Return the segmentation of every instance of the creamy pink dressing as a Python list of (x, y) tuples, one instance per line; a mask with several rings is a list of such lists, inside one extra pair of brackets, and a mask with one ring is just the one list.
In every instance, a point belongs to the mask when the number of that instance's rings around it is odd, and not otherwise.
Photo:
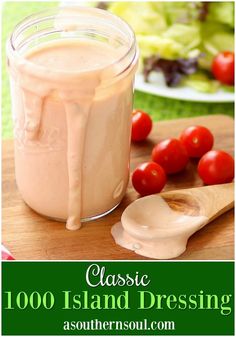
[(111, 232), (116, 243), (123, 247), (134, 251), (138, 254), (144, 256), (157, 259), (167, 259), (176, 257), (183, 253), (186, 249), (187, 241), (190, 236), (204, 226), (207, 222), (208, 218), (204, 216), (193, 216), (181, 214), (171, 209), (166, 201), (160, 195), (152, 195), (147, 197), (141, 198), (135, 201), (128, 206), (123, 213), (121, 218), (121, 222), (115, 224), (112, 228)]
[(63, 220), (67, 218), (67, 228), (72, 230), (81, 227), (80, 219), (100, 215), (114, 208), (123, 198), (128, 181), (129, 168), (130, 128), (131, 124), (133, 67), (119, 80), (108, 86), (106, 81), (111, 75), (115, 75), (119, 71), (115, 63), (124, 53), (124, 48), (114, 48), (104, 43), (98, 41), (65, 39), (46, 43), (36, 47), (24, 55), (25, 60), (16, 61), (10, 60), (10, 70), (14, 80), (11, 84), (13, 105), (13, 112), (15, 123), (15, 148), (16, 178), (18, 187), (26, 203), (39, 213), (54, 218)]

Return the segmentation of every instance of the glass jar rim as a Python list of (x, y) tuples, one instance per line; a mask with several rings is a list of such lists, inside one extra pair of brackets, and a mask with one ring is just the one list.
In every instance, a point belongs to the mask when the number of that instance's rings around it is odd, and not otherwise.
[[(91, 15), (95, 13), (103, 15), (104, 19), (109, 18), (125, 29), (125, 32), (129, 33), (129, 38), (130, 42), (126, 52), (113, 62), (108, 64), (106, 68), (109, 68), (123, 61), (133, 50), (133, 55), (128, 65), (117, 74), (114, 76), (116, 77), (122, 74), (128, 69), (130, 65), (134, 63), (137, 57), (138, 50), (137, 49), (136, 38), (133, 30), (129, 24), (125, 21), (119, 17), (106, 10), (101, 9), (92, 7), (86, 7), (75, 5), (72, 6), (60, 6), (45, 10), (37, 12), (27, 16), (16, 25), (13, 30), (7, 42), (7, 55), (11, 55), (13, 58), (15, 57), (20, 60), (24, 60), (25, 64), (29, 64), (39, 71), (46, 71), (46, 67), (37, 64), (25, 58), (18, 50), (14, 40), (23, 32), (28, 28), (34, 24), (41, 22), (43, 20), (52, 19), (56, 17), (57, 13), (64, 10), (73, 10), (79, 11), (80, 14), (86, 14), (87, 13)], [(60, 75), (60, 74), (71, 75), (77, 75), (84, 72), (82, 71), (63, 71), (56, 69), (52, 69), (53, 73)], [(79, 15), (67, 14), (66, 17), (75, 18)], [(63, 30), (57, 30), (57, 32), (63, 32)]]

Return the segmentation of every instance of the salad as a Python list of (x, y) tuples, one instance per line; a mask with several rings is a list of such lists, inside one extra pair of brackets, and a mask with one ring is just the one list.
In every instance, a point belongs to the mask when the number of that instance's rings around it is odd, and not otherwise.
[[(189, 86), (201, 92), (213, 93), (221, 89), (232, 91), (234, 90), (234, 2), (137, 2), (111, 2), (106, 4), (107, 10), (121, 17), (129, 23), (135, 31), (138, 43), (140, 48), (141, 58), (140, 70), (143, 74), (146, 81), (148, 81), (152, 73), (161, 72), (163, 75), (167, 86)], [(222, 80), (226, 71), (227, 75), (228, 81)]]

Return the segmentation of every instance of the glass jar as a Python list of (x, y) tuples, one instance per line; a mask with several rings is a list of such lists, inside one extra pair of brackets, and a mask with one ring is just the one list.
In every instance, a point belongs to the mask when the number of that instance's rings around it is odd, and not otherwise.
[(34, 210), (42, 215), (66, 222), (69, 229), (79, 228), (79, 222), (98, 218), (113, 210), (121, 201), (125, 193), (129, 178), (129, 158), (134, 75), (137, 67), (138, 53), (134, 34), (130, 27), (119, 18), (106, 11), (93, 8), (77, 7), (65, 7), (42, 12), (28, 17), (16, 26), (7, 44), (7, 52), (10, 78), (15, 147), (15, 169), (17, 186), (25, 202)]

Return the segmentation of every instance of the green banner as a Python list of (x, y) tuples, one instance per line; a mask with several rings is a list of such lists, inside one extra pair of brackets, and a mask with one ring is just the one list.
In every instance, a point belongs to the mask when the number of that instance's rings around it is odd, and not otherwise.
[(229, 262), (85, 262), (12, 262), (2, 262), (2, 335), (234, 335), (234, 262)]

